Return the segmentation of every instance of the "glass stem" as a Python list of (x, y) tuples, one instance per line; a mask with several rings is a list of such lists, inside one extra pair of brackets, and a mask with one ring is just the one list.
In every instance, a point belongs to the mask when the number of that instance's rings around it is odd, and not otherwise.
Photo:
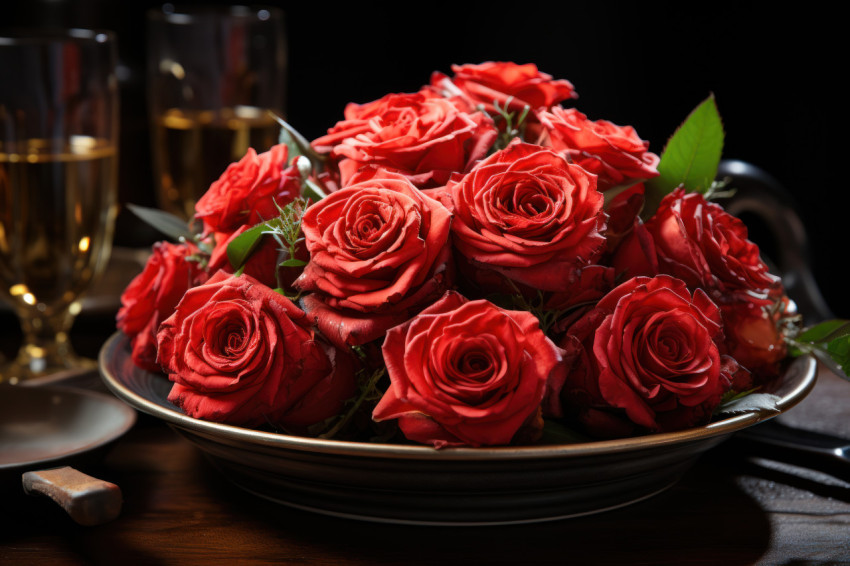
[(68, 336), (74, 317), (67, 310), (48, 316), (43, 315), (39, 316), (19, 316), (23, 333), (23, 343), (18, 355), (17, 361), (21, 366), (28, 367), (33, 373), (39, 373), (50, 367), (72, 367), (75, 356)]

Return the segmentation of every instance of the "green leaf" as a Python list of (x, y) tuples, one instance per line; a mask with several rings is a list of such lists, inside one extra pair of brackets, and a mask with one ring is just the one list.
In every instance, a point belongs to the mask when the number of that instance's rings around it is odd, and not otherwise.
[(668, 192), (677, 186), (682, 185), (689, 190), (707, 190), (715, 178), (723, 148), (724, 136), (723, 126), (713, 94), (711, 95), (692, 112), (670, 139), (663, 153), (659, 168), (660, 177), (669, 188)]
[(827, 351), (832, 359), (837, 363), (842, 373), (846, 373), (846, 368), (850, 368), (850, 337), (846, 335), (830, 341), (827, 345)]
[(278, 265), (281, 267), (301, 267), (307, 265), (307, 262), (294, 258), (289, 259), (285, 260)]
[(741, 391), (730, 390), (723, 394), (719, 407), (721, 407), (728, 403), (739, 400), (740, 399), (755, 392), (758, 388), (752, 388), (752, 389)]
[(238, 269), (243, 266), (247, 259), (259, 245), (265, 232), (270, 229), (269, 223), (263, 222), (247, 230), (232, 240), (227, 247), (227, 256), (233, 269)]
[(303, 181), (301, 193), (304, 197), (309, 199), (314, 203), (319, 201), (326, 197), (327, 195), (323, 189), (315, 182), (308, 178)]
[(191, 239), (193, 236), (189, 229), (188, 224), (182, 219), (174, 215), (158, 209), (140, 206), (132, 204), (127, 204), (128, 209), (132, 211), (135, 215), (145, 222), (165, 235), (177, 241), (184, 239)]
[(824, 343), (841, 337), (850, 335), (850, 320), (834, 319), (816, 325), (807, 329), (797, 337), (798, 341), (813, 343)]
[(723, 127), (713, 94), (693, 110), (669, 140), (663, 152), (658, 166), (659, 176), (646, 182), (646, 201), (645, 214), (651, 216), (655, 211), (662, 198), (681, 185), (688, 191), (706, 192), (716, 177), (724, 141)]
[(850, 381), (845, 368), (849, 366), (846, 365), (847, 360), (845, 359), (843, 364), (834, 359), (829, 351), (819, 348), (813, 348), (810, 352), (815, 358), (832, 372), (838, 376), (845, 380)]
[(287, 145), (290, 159), (291, 160), (299, 156), (303, 156), (310, 160), (314, 170), (319, 170), (323, 168), (326, 157), (315, 151), (307, 140), (294, 128), (282, 118), (272, 113), (275, 120), (280, 124), (281, 128), (279, 136), (279, 143)]
[(721, 405), (715, 410), (715, 414), (737, 414), (754, 412), (771, 414), (780, 412), (777, 403), (781, 398), (776, 395), (764, 393), (753, 393), (742, 397), (738, 397)]
[(819, 324), (807, 329), (796, 337), (788, 340), (790, 355), (795, 357), (807, 354), (814, 355), (817, 360), (838, 376), (850, 382), (847, 371), (850, 366), (850, 320), (834, 319)]

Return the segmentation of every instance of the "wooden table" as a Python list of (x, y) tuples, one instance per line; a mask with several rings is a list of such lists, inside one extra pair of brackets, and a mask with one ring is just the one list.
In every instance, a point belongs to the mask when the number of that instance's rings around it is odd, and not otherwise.
[[(120, 485), (125, 503), (119, 519), (97, 527), (79, 527), (49, 501), (0, 493), (0, 564), (158, 564), (215, 564), (231, 559), (233, 564), (373, 565), (466, 564), (726, 564), (833, 564), (850, 559), (850, 472), (842, 478), (750, 456), (744, 443), (734, 439), (707, 453), (674, 488), (638, 504), (593, 516), (521, 526), (452, 528), (401, 526), (350, 521), (292, 509), (252, 496), (231, 485), (206, 461), (201, 452), (161, 422), (141, 414), (137, 425), (99, 462), (82, 470)], [(780, 419), (786, 424), (850, 438), (850, 384), (823, 371), (811, 396)], [(105, 336), (93, 332), (87, 347), (94, 348)]]

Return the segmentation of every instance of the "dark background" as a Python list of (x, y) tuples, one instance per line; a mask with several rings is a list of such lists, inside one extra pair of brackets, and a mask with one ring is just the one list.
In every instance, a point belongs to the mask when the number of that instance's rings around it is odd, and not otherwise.
[[(580, 96), (575, 105), (591, 118), (633, 125), (656, 153), (690, 110), (713, 92), (727, 131), (724, 157), (745, 160), (770, 172), (790, 192), (809, 233), (813, 272), (835, 314), (850, 318), (850, 306), (840, 265), (845, 264), (844, 237), (848, 201), (846, 144), (843, 139), (846, 97), (835, 84), (846, 72), (845, 33), (835, 15), (800, 4), (793, 11), (761, 8), (742, 2), (735, 5), (682, 3), (675, 5), (634, 3), (520, 2), (499, 8), (493, 3), (459, 2), (349, 3), (345, 7), (317, 2), (267, 2), (285, 9), (289, 44), (287, 119), (308, 138), (316, 137), (340, 119), (346, 102), (369, 102), (389, 92), (415, 92), (437, 70), (450, 74), (450, 65), (495, 60), (536, 63), (543, 72), (572, 81)], [(153, 204), (144, 89), (145, 11), (161, 2), (90, 0), (31, 0), (5, 4), (1, 25), (60, 25), (109, 28), (117, 32), (121, 60), (126, 72), (122, 80), (122, 200)], [(119, 223), (118, 244), (145, 244), (152, 235), (131, 221)]]

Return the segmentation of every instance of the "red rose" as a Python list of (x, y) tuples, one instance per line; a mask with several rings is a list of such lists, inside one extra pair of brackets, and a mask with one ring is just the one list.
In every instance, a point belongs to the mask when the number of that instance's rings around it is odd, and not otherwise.
[(302, 428), (336, 415), (354, 391), (355, 383), (352, 363), (346, 356), (318, 340), (310, 329), (310, 321), (306, 314), (284, 297), (246, 275), (235, 277), (218, 271), (207, 283), (187, 291), (173, 315), (162, 324), (157, 336), (160, 363), (174, 383), (168, 399), (183, 409), (191, 417), (251, 427), (269, 424), (293, 428)]
[[(691, 295), (683, 281), (664, 275), (653, 278), (633, 278), (614, 289), (571, 326), (561, 344), (566, 353), (568, 372), (560, 397), (565, 413), (578, 418), (592, 434), (599, 436), (622, 436), (638, 431), (670, 431), (706, 423), (726, 390), (730, 387), (730, 374), (738, 370), (732, 359), (720, 356), (723, 337), (720, 310), (703, 291), (697, 290)], [(559, 414), (556, 401), (549, 406), (551, 413)]]
[(142, 272), (134, 278), (121, 295), (121, 307), (117, 314), (117, 328), (131, 338), (132, 352), (132, 359), (137, 366), (152, 372), (160, 372), (162, 368), (157, 364), (156, 333), (161, 322), (170, 317), (186, 290), (201, 282), (205, 275), (197, 262), (186, 259), (197, 252), (196, 247), (186, 244), (174, 244), (167, 242), (157, 242), (152, 249), (152, 254), (148, 259)]
[(308, 208), (303, 217), (302, 228), (310, 260), (303, 273), (294, 283), (295, 287), (311, 293), (302, 299), (303, 306), (316, 321), (321, 331), (337, 345), (360, 345), (380, 337), (388, 329), (409, 319), (417, 310), (439, 298), (451, 283), (449, 238), (451, 215), (446, 208), (417, 189), (402, 175), (369, 169), (356, 176), (353, 184), (332, 194)]
[[(510, 62), (486, 62), (481, 64), (452, 65), (454, 76), (450, 80), (452, 84), (471, 100), (473, 105), (482, 105), (491, 115), (496, 112), (494, 102), (498, 103), (501, 108), (507, 107), (509, 112), (521, 113), (526, 105), (532, 110), (549, 108), (569, 98), (578, 98), (572, 84), (565, 80), (553, 80), (552, 76), (542, 72), (533, 64), (518, 64)], [(435, 72), (430, 83), (437, 88), (445, 86), (446, 76)]]
[(595, 178), (550, 150), (524, 143), (514, 142), (506, 148), (493, 154), (458, 181), (450, 181), (440, 197), (455, 215), (452, 225), (453, 241), (456, 248), (472, 267), (471, 276), (486, 285), (487, 280), (493, 280), (488, 271), (532, 288), (547, 291), (562, 291), (567, 289), (582, 267), (594, 263), (604, 249), (605, 241), (600, 232), (605, 227), (605, 215), (602, 210), (603, 196), (597, 191)]
[(539, 329), (537, 318), (527, 312), (503, 310), (485, 300), (469, 301), (455, 292), (448, 292), (443, 298), (411, 320), (390, 330), (383, 345), (383, 353), (391, 384), (373, 412), (373, 420), (397, 419), (407, 439), (440, 447), (466, 445), (475, 446), (508, 444), (524, 426), (539, 427), (540, 404), (546, 389), (563, 378), (561, 352)]
[(657, 166), (660, 160), (658, 156), (648, 151), (649, 142), (641, 140), (632, 126), (622, 127), (605, 120), (593, 121), (577, 110), (556, 107), (538, 115), (544, 129), (546, 142), (553, 149), (566, 155), (570, 161), (579, 165), (598, 176), (598, 190), (603, 192), (616, 186), (628, 185), (658, 176)]
[(615, 256), (614, 265), (628, 265), (630, 276), (657, 272), (669, 274), (686, 282), (691, 289), (702, 288), (718, 299), (731, 294), (766, 294), (778, 281), (777, 277), (769, 273), (766, 264), (761, 260), (758, 246), (747, 239), (747, 228), (741, 220), (729, 214), (719, 205), (707, 202), (700, 193), (687, 193), (680, 188), (665, 196), (654, 216), (631, 234), (633, 241), (617, 253), (630, 256), (623, 261)]
[(372, 165), (403, 174), (419, 188), (444, 185), (453, 172), (467, 170), (471, 164), (485, 155), (497, 135), (491, 120), (481, 112), (467, 113), (451, 101), (427, 90), (411, 94), (389, 94), (380, 99), (362, 106), (350, 105), (346, 108), (345, 119), (329, 130), (327, 135), (313, 141), (313, 146), (317, 151), (328, 152), (338, 164), (342, 187), (348, 185), (353, 174), (365, 166)]
[(286, 146), (282, 144), (273, 147), (267, 152), (259, 154), (251, 147), (240, 161), (230, 164), (220, 178), (214, 182), (196, 204), (195, 208), (196, 212), (195, 217), (202, 220), (206, 232), (220, 232), (231, 233), (243, 225), (251, 226), (278, 216), (279, 212), (277, 206), (284, 206), (300, 195), (301, 185), (301, 178), (295, 166), (287, 167), (288, 151)]

